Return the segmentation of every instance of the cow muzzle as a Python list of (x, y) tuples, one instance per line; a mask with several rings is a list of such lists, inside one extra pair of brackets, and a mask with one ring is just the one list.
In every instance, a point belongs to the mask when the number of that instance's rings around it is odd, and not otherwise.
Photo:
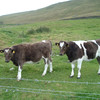
[(64, 54), (61, 53), (58, 55), (62, 56)]
[(4, 61), (7, 63), (10, 61), (6, 60)]

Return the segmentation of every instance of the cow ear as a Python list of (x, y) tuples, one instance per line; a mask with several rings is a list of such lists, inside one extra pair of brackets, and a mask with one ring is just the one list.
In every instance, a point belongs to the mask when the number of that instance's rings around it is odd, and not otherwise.
[(14, 49), (13, 51), (13, 55), (15, 53)]
[(59, 46), (59, 43), (55, 43), (55, 45)]
[(65, 41), (66, 47), (69, 47), (69, 44), (66, 42)]
[(11, 48), (13, 55), (15, 52), (15, 50)]
[(3, 53), (4, 51), (5, 50), (0, 50), (0, 53)]

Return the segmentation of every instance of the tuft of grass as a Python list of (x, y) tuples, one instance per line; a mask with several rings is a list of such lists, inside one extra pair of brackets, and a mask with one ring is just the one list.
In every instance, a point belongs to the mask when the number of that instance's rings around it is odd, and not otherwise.
[(50, 29), (49, 28), (44, 26), (45, 27), (41, 26), (43, 27), (40, 27), (35, 30), (33, 28), (27, 31), (28, 36), (29, 35), (32, 35), (36, 33), (46, 33), (44, 32), (49, 33), (50, 31)]
[(36, 32), (33, 28), (29, 30), (28, 29), (27, 34), (34, 34)]
[(36, 29), (36, 32), (39, 33), (48, 32), (46, 33), (50, 32), (50, 29), (46, 27), (38, 27), (40, 28)]

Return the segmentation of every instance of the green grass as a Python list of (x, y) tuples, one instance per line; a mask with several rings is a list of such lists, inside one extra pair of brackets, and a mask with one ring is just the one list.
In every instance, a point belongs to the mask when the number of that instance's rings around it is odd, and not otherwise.
[[(53, 45), (53, 54), (52, 58), (53, 62), (53, 72), (49, 74), (49, 67), (47, 74), (43, 77), (41, 76), (43, 72), (44, 68), (44, 63), (42, 59), (37, 65), (36, 63), (32, 64), (24, 64), (22, 74), (22, 78), (25, 79), (31, 79), (29, 80), (21, 80), (20, 82), (16, 81), (17, 71), (18, 73), (18, 68), (11, 63), (13, 62), (7, 63), (5, 63), (3, 54), (0, 54), (0, 78), (13, 78), (12, 80), (10, 79), (0, 79), (0, 86), (8, 86), (6, 87), (0, 87), (0, 100), (68, 100), (90, 100), (94, 98), (100, 98), (100, 90), (100, 85), (92, 84), (71, 83), (67, 83), (68, 82), (84, 82), (95, 83), (100, 82), (100, 77), (98, 74), (97, 76), (98, 66), (99, 66), (96, 60), (94, 60), (90, 62), (83, 62), (81, 71), (82, 75), (81, 79), (77, 79), (77, 73), (78, 71), (76, 66), (75, 71), (75, 75), (73, 78), (69, 78), (71, 71), (71, 67), (70, 63), (67, 63), (67, 57), (66, 55), (62, 56), (55, 56), (59, 54), (59, 49), (56, 45), (55, 47), (55, 42), (59, 42), (61, 40), (69, 41), (80, 40), (85, 40), (100, 39), (100, 19), (87, 19), (83, 20), (78, 20), (58, 21), (54, 21), (42, 22), (33, 24), (21, 25), (6, 25), (0, 26), (0, 49), (7, 47), (10, 47), (16, 44), (25, 43), (34, 43), (42, 40), (49, 39), (52, 41)], [(40, 28), (38, 27), (44, 26), (48, 27), (51, 31), (48, 33), (37, 33), (32, 35), (27, 34), (27, 31), (32, 28), (35, 29)], [(11, 68), (14, 67), (14, 70), (10, 71), (9, 69)], [(47, 81), (37, 81), (40, 80), (50, 80), (49, 82)], [(59, 81), (65, 81), (67, 82), (66, 83), (62, 82), (58, 82)], [(53, 80), (57, 82), (53, 82), (52, 83)], [(87, 94), (90, 93), (92, 94)], [(95, 95), (98, 94), (99, 94), (99, 95)]]

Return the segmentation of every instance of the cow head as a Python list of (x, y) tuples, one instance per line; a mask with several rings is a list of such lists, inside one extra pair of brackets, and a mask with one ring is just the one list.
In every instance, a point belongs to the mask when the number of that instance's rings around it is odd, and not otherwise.
[(15, 52), (12, 48), (6, 48), (2, 50), (0, 50), (1, 53), (4, 53), (5, 57), (5, 62), (9, 62), (10, 61), (12, 57)]
[(69, 46), (69, 44), (68, 43), (64, 41), (60, 41), (59, 43), (55, 43), (55, 45), (59, 46), (60, 50), (59, 56), (60, 54), (61, 56), (65, 54)]

